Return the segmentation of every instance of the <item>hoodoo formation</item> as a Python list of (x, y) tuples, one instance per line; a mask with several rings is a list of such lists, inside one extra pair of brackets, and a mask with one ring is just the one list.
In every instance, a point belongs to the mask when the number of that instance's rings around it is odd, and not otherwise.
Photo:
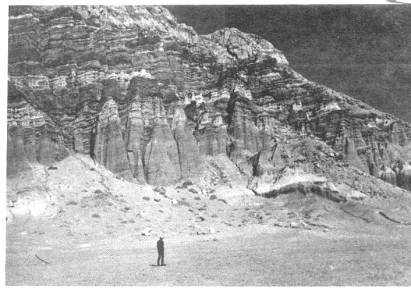
[[(285, 56), (270, 43), (256, 35), (247, 34), (233, 28), (222, 29), (208, 35), (198, 35), (192, 28), (180, 23), (163, 7), (124, 6), (112, 7), (102, 6), (16, 7), (9, 10), (8, 125), (7, 175), (10, 179), (31, 167), (30, 162), (51, 165), (74, 153), (87, 155), (120, 177), (139, 184), (168, 185), (189, 179), (194, 182), (203, 183), (202, 175), (216, 157), (225, 157), (228, 165), (232, 165), (242, 177), (241, 187), (262, 195), (275, 192), (283, 175), (311, 175), (366, 193), (376, 193), (392, 184), (410, 190), (411, 125), (395, 117), (377, 110), (353, 98), (306, 79), (291, 68)], [(354, 174), (363, 177), (378, 177), (388, 183), (372, 187), (350, 180)]]
[[(10, 6), (9, 13), (6, 246), (6, 285), (229, 285), (410, 285), (410, 236), (411, 195), (411, 125), (344, 94), (308, 80), (292, 69), (284, 54), (263, 38), (227, 27), (207, 35), (199, 35), (191, 27), (177, 22), (166, 8), (153, 6)], [(156, 267), (156, 241), (165, 236), (165, 266)]]

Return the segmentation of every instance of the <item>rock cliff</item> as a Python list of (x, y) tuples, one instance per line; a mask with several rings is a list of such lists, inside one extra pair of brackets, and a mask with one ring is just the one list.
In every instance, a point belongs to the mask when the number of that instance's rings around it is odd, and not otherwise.
[(227, 28), (208, 35), (199, 35), (190, 27), (180, 23), (163, 7), (124, 6), (118, 7), (98, 6), (16, 7), (10, 7), (9, 16), (8, 142), (7, 167), (8, 178), (29, 167), (30, 161), (49, 165), (64, 158), (73, 152), (89, 155), (108, 169), (126, 179), (140, 183), (168, 185), (183, 179), (199, 179), (211, 162), (210, 158), (226, 155), (246, 180), (247, 187), (259, 195), (277, 191), (280, 178), (291, 170), (317, 174), (365, 193), (374, 193), (390, 184), (379, 182), (373, 186), (362, 187), (357, 177), (378, 177), (389, 183), (411, 190), (411, 125), (343, 94), (307, 80), (291, 68), (284, 55), (271, 44), (258, 36)]

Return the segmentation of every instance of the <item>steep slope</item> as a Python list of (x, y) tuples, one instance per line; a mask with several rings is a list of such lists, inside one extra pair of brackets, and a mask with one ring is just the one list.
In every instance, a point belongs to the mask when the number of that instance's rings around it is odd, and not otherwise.
[(411, 7), (407, 5), (253, 5), (217, 6), (199, 5), (183, 6), (166, 6), (178, 20), (191, 26), (200, 34), (207, 34), (225, 27), (234, 27), (244, 32), (260, 35), (284, 52), (293, 68), (309, 79), (357, 98), (380, 110), (394, 115), (411, 123), (411, 105), (409, 98), (411, 71), (411, 56), (409, 47), (411, 46), (411, 30), (408, 24), (411, 18)]
[[(259, 194), (275, 193), (284, 169), (291, 175), (298, 173), (313, 174), (346, 185), (348, 190), (358, 190), (369, 195), (397, 190), (389, 184), (353, 181), (369, 174), (411, 190), (411, 170), (408, 162), (411, 158), (411, 125), (347, 96), (305, 79), (290, 67), (284, 55), (271, 44), (258, 36), (227, 28), (207, 35), (197, 35), (191, 27), (177, 23), (174, 17), (163, 7), (125, 6), (121, 7), (91, 6), (68, 7), (11, 7), (9, 19), (8, 176), (13, 178), (31, 162), (48, 164), (63, 159), (73, 151), (89, 155), (108, 169), (126, 179), (142, 183), (167, 185), (185, 179), (201, 182), (200, 176), (209, 163), (206, 158), (227, 155), (241, 173), (244, 185)], [(320, 191), (342, 190), (320, 187)]]

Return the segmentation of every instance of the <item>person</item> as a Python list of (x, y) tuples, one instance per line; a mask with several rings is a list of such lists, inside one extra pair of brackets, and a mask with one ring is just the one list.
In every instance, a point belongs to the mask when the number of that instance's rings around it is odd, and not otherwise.
[(161, 266), (165, 266), (164, 261), (164, 244), (163, 237), (160, 237), (160, 238), (157, 242), (158, 257), (157, 262), (157, 264), (159, 267), (161, 262)]

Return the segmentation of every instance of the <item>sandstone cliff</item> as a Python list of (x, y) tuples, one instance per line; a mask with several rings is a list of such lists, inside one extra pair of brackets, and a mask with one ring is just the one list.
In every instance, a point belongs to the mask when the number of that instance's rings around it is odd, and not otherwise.
[(131, 181), (153, 184), (171, 184), (183, 179), (198, 179), (210, 163), (210, 157), (227, 156), (248, 182), (247, 187), (259, 195), (279, 190), (275, 185), (288, 169), (313, 173), (344, 183), (361, 192), (372, 193), (384, 188), (385, 184), (363, 187), (351, 178), (376, 176), (394, 185), (411, 189), (411, 125), (348, 96), (307, 80), (291, 68), (284, 55), (271, 44), (260, 37), (229, 28), (220, 30), (208, 35), (199, 35), (190, 27), (180, 24), (165, 8), (136, 6), (109, 7), (105, 6), (35, 7), (10, 7), (9, 16), (8, 162), (7, 171), (9, 178), (28, 168), (31, 161), (49, 165), (64, 158), (74, 151), (88, 155), (113, 172)]

